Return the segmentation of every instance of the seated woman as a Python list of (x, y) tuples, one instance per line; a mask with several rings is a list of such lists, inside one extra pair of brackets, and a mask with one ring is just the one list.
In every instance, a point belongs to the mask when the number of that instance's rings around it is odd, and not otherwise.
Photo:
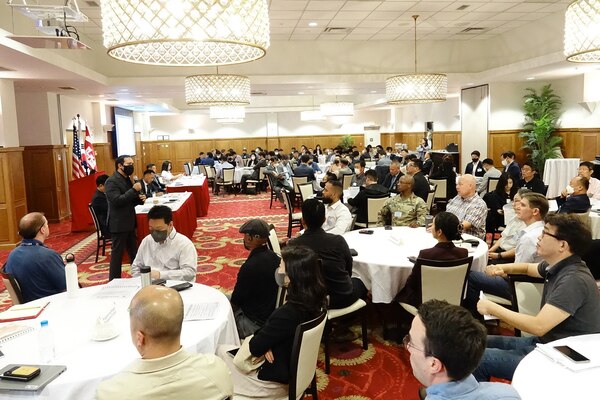
[(232, 346), (220, 346), (217, 353), (227, 364), (231, 371), (235, 394), (248, 397), (269, 399), (286, 396), (288, 392), (288, 385), (290, 378), (290, 362), (295, 332), (298, 325), (315, 318), (325, 310), (326, 298), (326, 289), (317, 255), (311, 249), (301, 246), (285, 247), (282, 252), (282, 261), (280, 266), (276, 271), (275, 278), (280, 286), (287, 286), (287, 302), (273, 312), (261, 329), (257, 331), (251, 339), (249, 345), (250, 352), (257, 357), (264, 356), (266, 360), (258, 370), (245, 374), (233, 364), (233, 359), (227, 352)]
[[(431, 235), (439, 241), (434, 247), (421, 250), (418, 256), (420, 258), (439, 261), (440, 260), (456, 260), (468, 257), (468, 250), (454, 245), (451, 240), (461, 240), (459, 229), (460, 222), (455, 215), (447, 212), (440, 212), (435, 217), (431, 229)], [(421, 270), (417, 265), (412, 271), (403, 289), (399, 293), (393, 301), (407, 303), (417, 307), (421, 306), (421, 300), (422, 296), (421, 289)]]
[(172, 168), (172, 164), (169, 160), (165, 160), (162, 164), (161, 178), (167, 183), (169, 183), (177, 179), (183, 175), (179, 174), (175, 176), (171, 173)]
[(486, 219), (486, 232), (494, 232), (497, 227), (501, 226), (505, 226), (504, 214), (502, 208), (510, 201), (512, 201), (519, 188), (514, 184), (513, 179), (510, 175), (503, 173), (499, 179), (495, 190), (486, 194), (483, 198), (488, 207), (488, 213)]
[(445, 179), (446, 181), (447, 198), (450, 199), (454, 198), (457, 194), (456, 185), (456, 178), (457, 176), (454, 170), (454, 158), (450, 155), (445, 155), (442, 159), (441, 165), (432, 167), (435, 171), (429, 176), (432, 179)]

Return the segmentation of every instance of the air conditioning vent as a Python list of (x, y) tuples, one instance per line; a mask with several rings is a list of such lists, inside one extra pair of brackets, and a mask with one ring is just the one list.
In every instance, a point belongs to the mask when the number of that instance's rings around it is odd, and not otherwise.
[(480, 33), (486, 30), (487, 30), (487, 28), (479, 27), (468, 27), (459, 32), (459, 34), (463, 34)]
[(61, 86), (63, 87), (59, 87), (59, 89), (64, 90), (76, 90), (78, 89), (68, 86)]
[(462, 5), (455, 10), (457, 10), (461, 11), (466, 9), (470, 6), (468, 5)]
[(324, 28), (323, 33), (328, 34), (349, 34), (353, 30), (352, 28), (342, 27), (328, 27)]
[(267, 92), (251, 92), (251, 96), (266, 96), (267, 94)]

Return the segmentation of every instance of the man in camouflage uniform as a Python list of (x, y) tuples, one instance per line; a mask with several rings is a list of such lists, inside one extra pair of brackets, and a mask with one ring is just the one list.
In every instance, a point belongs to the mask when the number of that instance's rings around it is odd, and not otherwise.
[(412, 176), (404, 175), (399, 179), (398, 186), (397, 185), (399, 194), (387, 200), (378, 215), (378, 226), (388, 225), (397, 226), (405, 226), (416, 227), (425, 225), (425, 217), (428, 213), (425, 201), (414, 194), (412, 190), (414, 183)]

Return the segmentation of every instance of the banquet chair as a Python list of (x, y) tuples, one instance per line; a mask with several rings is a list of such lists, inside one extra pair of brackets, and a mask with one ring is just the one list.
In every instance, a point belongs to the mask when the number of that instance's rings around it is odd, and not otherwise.
[(243, 159), (243, 166), (246, 167), (248, 166), (251, 160), (250, 158), (245, 158), (247, 159)]
[(365, 167), (369, 169), (373, 169), (375, 168), (377, 163), (374, 161), (365, 161)]
[(198, 164), (199, 173), (205, 175), (203, 176), (207, 176), (206, 166), (202, 164), (200, 164), (199, 166)]
[[(290, 376), (288, 396), (275, 399), (273, 400), (298, 400), (303, 398), (306, 392), (311, 395), (313, 400), (318, 400), (316, 376), (316, 366), (322, 337), (326, 322), (326, 318), (327, 314), (324, 312), (316, 318), (298, 325), (295, 334), (292, 350), (290, 364)], [(233, 400), (248, 400), (252, 398), (239, 395), (234, 395)]]
[(436, 190), (434, 198), (434, 201), (437, 203), (441, 202), (443, 203), (447, 202), (448, 198), (447, 189), (447, 180), (445, 179), (432, 179), (434, 178), (430, 179), (429, 180), (430, 185), (436, 185)]
[[(438, 261), (419, 258), (418, 257), (413, 268), (420, 268), (421, 274), (422, 303), (432, 299), (444, 300), (451, 304), (457, 305), (461, 305), (467, 282), (467, 278), (473, 261), (473, 256), (461, 259)], [(417, 315), (417, 307), (407, 303), (399, 302), (400, 306), (413, 315)]]
[(111, 243), (111, 238), (105, 236), (101, 231), (100, 225), (98, 219), (94, 210), (90, 202), (88, 208), (92, 217), (96, 231), (97, 235), (97, 248), (95, 262), (97, 263), (99, 259), (100, 246), (102, 249), (102, 255), (105, 257), (106, 245)]
[(232, 190), (234, 183), (234, 176), (235, 168), (224, 168), (223, 171), (223, 180), (224, 181), (220, 182), (216, 179), (215, 182), (216, 194), (218, 195), (220, 186), (221, 188), (222, 186), (224, 191), (223, 193), (223, 197), (225, 193), (225, 188), (228, 187)]
[(490, 193), (494, 191), (496, 189), (499, 179), (499, 177), (489, 177), (487, 182), (486, 193)]
[(360, 227), (369, 227), (369, 225), (376, 225), (378, 221), (378, 214), (389, 197), (388, 195), (380, 198), (367, 198), (367, 222), (365, 223), (357, 222), (353, 225)]
[(426, 202), (427, 208), (429, 214), (432, 214), (433, 204), (434, 204), (435, 194), (437, 187), (437, 185), (431, 185), (428, 193)]
[(343, 190), (345, 190), (349, 188), (352, 184), (353, 174), (343, 174), (342, 177), (342, 182)]
[(359, 298), (356, 302), (347, 307), (339, 309), (329, 309), (327, 312), (327, 323), (325, 328), (324, 337), (325, 370), (326, 375), (330, 373), (330, 359), (329, 348), (330, 336), (332, 328), (330, 321), (334, 319), (359, 312), (360, 312), (362, 332), (362, 348), (367, 351), (368, 347), (367, 315), (367, 313), (365, 300)]
[(590, 213), (590, 209), (588, 209), (587, 212), (575, 213), (570, 213), (569, 215), (573, 216), (580, 220), (588, 229), (591, 229), (591, 223), (589, 215)]
[[(540, 311), (541, 301), (544, 285), (544, 279), (532, 277), (525, 275), (509, 275), (509, 283), (512, 295), (512, 305), (513, 311), (523, 314), (534, 316)], [(515, 328), (515, 336), (533, 336), (530, 334), (519, 330)]]
[(292, 179), (292, 183), (295, 195), (294, 199), (294, 204), (299, 204), (302, 200), (301, 198), (299, 185), (306, 183), (308, 183), (308, 176), (294, 176), (293, 174)]
[(306, 182), (308, 183), (299, 184), (298, 187), (300, 195), (300, 202), (302, 203), (306, 200), (310, 198), (314, 195), (313, 186), (311, 182)]
[(296, 213), (293, 212), (293, 206), (291, 197), (289, 191), (283, 188), (281, 192), (284, 200), (284, 203), (288, 211), (288, 226), (287, 237), (290, 238), (292, 233), (292, 228), (297, 227), (302, 228), (301, 220), (302, 216), (302, 212)]
[(377, 183), (381, 185), (384, 181), (386, 176), (389, 172), (389, 166), (387, 165), (378, 165), (374, 168), (377, 174)]
[(281, 257), (281, 249), (278, 237), (274, 227), (271, 223), (270, 228), (269, 236), (267, 244), (270, 249), (280, 257)]
[(265, 173), (266, 167), (261, 167), (260, 166), (258, 179), (250, 179), (246, 180), (247, 188), (252, 188), (252, 186), (255, 190), (255, 194), (258, 194), (260, 191), (262, 186), (267, 178)]
[(13, 305), (23, 304), (23, 299), (21, 290), (19, 285), (15, 277), (11, 273), (6, 273), (4, 269), (6, 264), (4, 264), (0, 270), (0, 274), (2, 281), (5, 286)]
[(270, 209), (272, 208), (273, 200), (278, 200), (278, 197), (277, 192), (275, 189), (275, 177), (274, 177), (270, 174), (266, 174), (268, 185), (270, 192)]
[(206, 177), (208, 181), (208, 184), (213, 187), (213, 194), (215, 191), (215, 183), (216, 171), (215, 167), (211, 166), (206, 166), (205, 169), (206, 173)]

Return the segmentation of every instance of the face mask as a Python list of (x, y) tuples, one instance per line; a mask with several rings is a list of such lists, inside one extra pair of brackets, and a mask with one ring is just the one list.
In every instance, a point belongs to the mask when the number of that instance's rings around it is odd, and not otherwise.
[(287, 287), (288, 285), (288, 281), (287, 283), (285, 279), (287, 276), (287, 274), (279, 272), (279, 267), (276, 271), (275, 269), (274, 277), (276, 282), (279, 287)]
[(277, 155), (280, 153), (277, 151), (275, 151), (274, 154)]
[(168, 230), (163, 231), (153, 230), (151, 233), (151, 235), (154, 241), (158, 243), (165, 242), (168, 236)]
[(125, 175), (130, 176), (133, 174), (134, 170), (134, 165), (126, 165), (123, 167), (123, 171)]
[(477, 158), (472, 158), (472, 162), (475, 163), (476, 163), (480, 160)]
[(568, 193), (569, 195), (574, 193), (574, 188), (570, 185), (569, 184), (566, 188), (567, 195)]
[(503, 159), (502, 161), (502, 165), (505, 166), (509, 165), (507, 164), (509, 163), (505, 160), (507, 159)]

